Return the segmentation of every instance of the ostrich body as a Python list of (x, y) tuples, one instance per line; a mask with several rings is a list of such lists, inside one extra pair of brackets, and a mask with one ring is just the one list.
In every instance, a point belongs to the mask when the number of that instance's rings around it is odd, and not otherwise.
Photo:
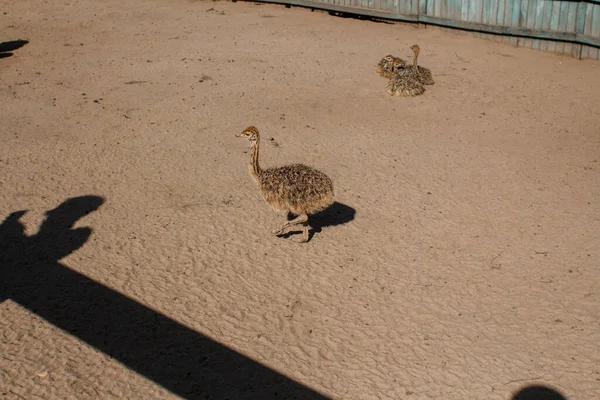
[(414, 55), (412, 66), (404, 68), (401, 68), (395, 71), (394, 76), (387, 85), (386, 89), (389, 95), (396, 96), (411, 97), (423, 94), (425, 92), (425, 88), (421, 82), (420, 75), (418, 68), (417, 61), (418, 51), (415, 51), (415, 57)]
[(332, 182), (328, 176), (317, 170), (303, 164), (294, 164), (278, 167), (262, 169), (259, 162), (259, 154), (260, 136), (256, 127), (250, 126), (237, 136), (249, 139), (251, 143), (251, 149), (250, 174), (259, 186), (261, 195), (266, 202), (278, 211), (288, 211), (298, 216), (294, 219), (286, 222), (281, 228), (274, 230), (273, 234), (282, 235), (287, 227), (303, 224), (303, 235), (299, 242), (307, 242), (309, 237), (308, 215), (325, 209), (333, 203), (334, 194)]

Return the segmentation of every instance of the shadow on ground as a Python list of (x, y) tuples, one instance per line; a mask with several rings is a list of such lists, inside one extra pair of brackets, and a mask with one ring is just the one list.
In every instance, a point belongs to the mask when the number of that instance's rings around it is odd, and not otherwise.
[(568, 400), (565, 396), (556, 390), (545, 386), (537, 385), (530, 385), (532, 386), (527, 386), (521, 389), (516, 393), (512, 396), (511, 400)]
[(361, 20), (373, 22), (378, 23), (389, 24), (393, 24), (395, 22), (372, 16), (365, 15), (359, 14), (336, 11), (328, 11), (329, 15), (336, 17), (343, 18), (348, 18)]
[(13, 55), (12, 51), (13, 51), (20, 48), (30, 42), (26, 40), (12, 40), (14, 41), (1, 42), (0, 45), (0, 58), (4, 58), (9, 57)]
[[(356, 212), (354, 208), (339, 202), (335, 202), (326, 209), (322, 211), (309, 216), (309, 224), (311, 228), (309, 235), (309, 242), (316, 233), (321, 232), (323, 227), (333, 226), (348, 223), (354, 219)], [(297, 230), (293, 231), (289, 231), (280, 237), (286, 238), (294, 234), (300, 234), (303, 232)], [(288, 221), (293, 219), (297, 216), (292, 213), (288, 213), (287, 217)]]
[(325, 399), (326, 397), (288, 378), (125, 296), (61, 264), (60, 259), (75, 251), (85, 244), (92, 234), (92, 229), (88, 227), (73, 229), (73, 225), (81, 218), (98, 209), (105, 200), (97, 196), (84, 196), (69, 199), (49, 212), (36, 235), (27, 236), (20, 219), (27, 211), (12, 212), (0, 226), (0, 301), (9, 298), (61, 329), (96, 348), (133, 370), (183, 398), (209, 399)]

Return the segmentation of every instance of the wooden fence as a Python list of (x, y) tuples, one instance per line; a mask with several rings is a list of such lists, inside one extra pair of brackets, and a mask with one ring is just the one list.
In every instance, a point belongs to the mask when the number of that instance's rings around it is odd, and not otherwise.
[(600, 59), (600, 0), (567, 1), (563, 0), (255, 0), (262, 2), (285, 4), (361, 15), (392, 20), (423, 23), (444, 27), (472, 31), (474, 35), (536, 49), (571, 55), (579, 58)]

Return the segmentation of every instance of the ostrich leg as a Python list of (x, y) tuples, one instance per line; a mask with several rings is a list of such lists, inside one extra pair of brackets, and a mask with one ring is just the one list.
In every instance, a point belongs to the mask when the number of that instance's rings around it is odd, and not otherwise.
[(299, 243), (303, 243), (308, 242), (309, 236), (309, 229), (311, 228), (308, 222), (304, 222), (303, 225), (303, 234), (301, 238), (293, 239), (292, 240)]
[(300, 214), (299, 216), (294, 219), (290, 221), (288, 221), (279, 229), (272, 231), (272, 233), (276, 235), (280, 235), (283, 234), (285, 229), (291, 226), (302, 224), (308, 221), (308, 215), (306, 214)]

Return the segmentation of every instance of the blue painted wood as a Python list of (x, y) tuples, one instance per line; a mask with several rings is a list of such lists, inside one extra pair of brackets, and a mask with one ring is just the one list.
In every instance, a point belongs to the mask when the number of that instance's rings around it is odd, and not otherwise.
[[(583, 30), (583, 34), (587, 35), (591, 35), (591, 26), (593, 15), (593, 5), (589, 3), (585, 5), (585, 18)], [(592, 55), (590, 55), (590, 47), (583, 45), (581, 51), (580, 58), (592, 58)]]
[[(570, 2), (568, 7), (567, 28), (567, 32), (575, 32), (575, 25), (577, 10), (577, 2)], [(573, 53), (573, 44), (568, 42), (564, 44), (564, 48), (563, 53)]]
[[(577, 5), (576, 17), (575, 26), (575, 32), (583, 35), (585, 20), (585, 14), (587, 7), (584, 3), (580, 2)], [(581, 60), (583, 50), (582, 45), (578, 44), (580, 45), (574, 46), (574, 51), (575, 55)]]
[(561, 2), (560, 5), (559, 16), (559, 20), (558, 27), (557, 31), (562, 31), (562, 32), (566, 31), (567, 27), (568, 12), (569, 4), (566, 2)]
[[(522, 0), (527, 3), (522, 7), (521, 12), (521, 17), (520, 26), (529, 29), (533, 30), (533, 28), (535, 21), (535, 12), (537, 0)], [(533, 46), (533, 39), (529, 38), (523, 38), (523, 44), (525, 47), (532, 48)]]
[(528, 8), (529, 6), (529, 0), (521, 0), (520, 3), (518, 26), (522, 26), (524, 27), (526, 25)]
[(447, 0), (436, 0), (435, 14), (439, 16), (446, 15), (448, 18), (447, 1)]
[[(537, 31), (541, 30), (542, 28), (544, 16), (544, 11), (546, 4), (546, 0), (537, 0), (535, 11), (535, 19), (533, 25), (533, 29)], [(542, 46), (542, 40), (535, 39), (533, 43), (534, 48), (539, 50)]]
[[(594, 4), (591, 11), (587, 11), (592, 14), (592, 19), (590, 25), (591, 25), (590, 32), (590, 36), (595, 37), (600, 37), (600, 5)], [(593, 59), (600, 59), (600, 48), (589, 48), (589, 57)]]
[(593, 5), (592, 8), (592, 14), (593, 14), (592, 18), (592, 22), (590, 23), (591, 29), (591, 36), (596, 37), (600, 37), (600, 5)]
[(464, 0), (466, 1), (462, 2), (461, 9), (461, 15), (460, 20), (464, 21), (468, 21), (469, 15), (469, 9), (470, 5), (468, 0)]
[(495, 25), (497, 22), (497, 18), (498, 10), (499, 0), (491, 0), (489, 6), (488, 16), (487, 19), (484, 18), (488, 24)]
[[(541, 1), (542, 6), (540, 12), (540, 14), (536, 20), (536, 30), (549, 30), (550, 24), (551, 3), (546, 0)], [(548, 47), (548, 41), (542, 40), (538, 49), (546, 51)]]
[[(526, 16), (525, 26), (529, 29), (534, 30), (537, 18), (537, 11), (538, 5), (541, 0), (530, 0)], [(539, 39), (525, 39), (528, 43), (527, 47), (539, 49), (539, 43), (540, 43)]]
[(570, 32), (575, 32), (576, 19), (578, 2), (569, 2), (569, 8), (567, 24), (567, 31)]
[(584, 31), (583, 33), (587, 35), (591, 35), (592, 31), (593, 13), (594, 9), (594, 5), (592, 4), (587, 4), (586, 8), (585, 19), (584, 27)]
[(505, 0), (500, 0), (498, 1), (497, 14), (496, 21), (492, 21), (492, 23), (494, 23), (497, 25), (503, 25), (505, 20), (505, 14), (507, 3), (506, 5), (507, 1)]
[(428, 1), (426, 0), (418, 0), (419, 4), (419, 8), (418, 13), (419, 15), (423, 15), (427, 14), (427, 5)]
[(478, 0), (471, 0), (469, 6), (469, 10), (468, 21), (473, 22), (480, 23), (481, 21), (481, 15), (482, 3)]
[(412, 9), (414, 13), (414, 15), (418, 15), (419, 13), (419, 0), (412, 0), (413, 4)]
[(486, 24), (490, 24), (491, 6), (491, 0), (483, 0), (482, 3), (482, 13), (481, 22)]
[(434, 0), (428, 0), (426, 6), (426, 14), (428, 15), (435, 16), (434, 9), (434, 8), (436, 1)]
[[(568, 10), (568, 3), (564, 2), (560, 2), (560, 6), (558, 11), (559, 15), (558, 24), (556, 30), (558, 32), (562, 32), (566, 31), (567, 26)], [(556, 52), (562, 54), (564, 51), (564, 42), (560, 42), (556, 44)]]
[(520, 23), (521, 15), (521, 3), (519, 0), (515, 0), (513, 3), (513, 9), (511, 22), (509, 26), (516, 27), (518, 27)]
[(552, 17), (553, 5), (556, 2), (550, 1), (544, 1), (544, 9), (543, 11), (544, 13), (542, 25), (542, 29), (549, 30), (551, 30), (551, 21)]
[[(555, 31), (559, 30), (558, 29), (559, 20), (560, 12), (560, 2), (552, 2), (551, 11), (550, 26), (550, 30)], [(555, 52), (556, 50), (556, 42), (551, 42), (548, 46), (548, 51), (552, 51)]]
[[(481, 23), (482, 11), (483, 6), (482, 1), (483, 0), (475, 0), (470, 2), (470, 11), (469, 20), (470, 22)], [(475, 32), (472, 34), (476, 37), (481, 37), (481, 33), (479, 32)]]
[(458, 0), (448, 0), (449, 16), (450, 19), (456, 20), (460, 20), (462, 8), (462, 1)]
[[(512, 18), (513, 6), (515, 2), (511, 1), (503, 0), (504, 6), (504, 20), (498, 21), (498, 25), (503, 26), (511, 26), (512, 20)], [(511, 43), (512, 45), (513, 38), (505, 36), (503, 39), (504, 44), (505, 43)]]

